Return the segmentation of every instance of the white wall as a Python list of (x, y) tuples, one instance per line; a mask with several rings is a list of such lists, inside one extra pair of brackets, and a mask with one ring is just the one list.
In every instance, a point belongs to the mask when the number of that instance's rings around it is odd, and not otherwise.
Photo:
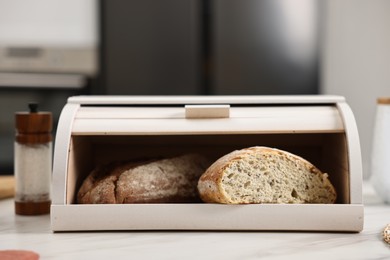
[(386, 0), (327, 0), (326, 30), (323, 46), (322, 83), (321, 92), (325, 94), (336, 94), (345, 96), (355, 115), (360, 135), (362, 151), (364, 176), (367, 178), (370, 174), (369, 170), (373, 125), (375, 118), (376, 98), (380, 96), (390, 96), (390, 1)]

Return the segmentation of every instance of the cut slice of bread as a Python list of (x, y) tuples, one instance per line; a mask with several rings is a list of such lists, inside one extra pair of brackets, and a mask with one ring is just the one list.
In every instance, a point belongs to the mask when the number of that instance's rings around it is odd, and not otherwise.
[(224, 156), (219, 159), (209, 167), (199, 180), (198, 185), (198, 189), (201, 198), (204, 202), (234, 204), (263, 203), (334, 203), (336, 200), (336, 193), (335, 189), (329, 180), (327, 174), (323, 173), (308, 161), (298, 156), (285, 151), (271, 148), (258, 146), (235, 151)]

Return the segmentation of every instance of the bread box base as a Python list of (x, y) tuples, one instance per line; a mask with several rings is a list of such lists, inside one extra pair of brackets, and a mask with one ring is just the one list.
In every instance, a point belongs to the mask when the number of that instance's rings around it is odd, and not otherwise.
[[(199, 97), (78, 97), (70, 98), (61, 115), (57, 134), (53, 172), (53, 196), (51, 210), (51, 225), (53, 231), (114, 230), (252, 230), (329, 231), (359, 232), (363, 229), (362, 178), (359, 140), (353, 114), (342, 97), (326, 96), (301, 96)], [(187, 153), (200, 153), (214, 160), (234, 150), (257, 145), (268, 146), (286, 150), (306, 158), (323, 171), (328, 173), (338, 195), (336, 204), (269, 204), (225, 205), (200, 203), (178, 204), (77, 204), (75, 198), (82, 181), (97, 165), (117, 160), (174, 156)]]
[(71, 205), (63, 206), (53, 205), (52, 210), (52, 226), (58, 231), (99, 230), (103, 231), (110, 230), (226, 230), (267, 230), (282, 231), (286, 230), (295, 231), (352, 231), (357, 232), (362, 230), (363, 212), (363, 207), (359, 205), (321, 205), (317, 204), (303, 205), (290, 204), (286, 205), (225, 205), (203, 204), (135, 204), (131, 205)]

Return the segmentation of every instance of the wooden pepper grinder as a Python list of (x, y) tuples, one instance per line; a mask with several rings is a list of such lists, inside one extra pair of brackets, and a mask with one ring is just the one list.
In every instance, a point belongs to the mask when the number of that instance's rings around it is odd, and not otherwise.
[(38, 112), (38, 105), (32, 102), (29, 106), (30, 112), (18, 112), (15, 114), (16, 130), (16, 134), (14, 150), (15, 182), (15, 213), (22, 215), (33, 215), (48, 214), (50, 211), (50, 206), (51, 202), (50, 195), (51, 171), (52, 165), (52, 114), (49, 112)]

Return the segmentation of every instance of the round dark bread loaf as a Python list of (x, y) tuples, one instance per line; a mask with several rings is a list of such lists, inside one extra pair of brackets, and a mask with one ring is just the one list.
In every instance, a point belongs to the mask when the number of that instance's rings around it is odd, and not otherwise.
[(99, 167), (92, 171), (89, 176), (85, 179), (78, 192), (77, 197), (77, 202), (84, 204), (115, 203), (119, 204), (124, 203), (159, 203), (182, 202), (193, 202), (200, 201), (196, 186), (200, 176), (210, 164), (206, 158), (196, 154), (190, 154), (172, 158), (143, 162), (117, 163), (117, 162)]
[(209, 167), (206, 172), (202, 175), (198, 183), (198, 188), (201, 198), (205, 202), (232, 204), (259, 203), (334, 203), (336, 199), (336, 193), (335, 189), (329, 180), (327, 174), (322, 172), (309, 162), (298, 156), (285, 151), (266, 147), (253, 147), (236, 151), (222, 157)]

